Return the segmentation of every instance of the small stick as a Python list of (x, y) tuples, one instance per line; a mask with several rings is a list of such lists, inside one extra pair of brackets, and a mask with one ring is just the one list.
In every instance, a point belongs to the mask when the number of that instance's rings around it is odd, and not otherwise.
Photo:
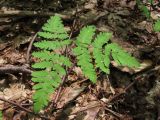
[(106, 108), (104, 109), (109, 112), (120, 119), (124, 118), (123, 117), (123, 115), (114, 111), (110, 110), (112, 109)]
[(23, 66), (17, 66), (9, 65), (5, 65), (7, 66), (0, 67), (0, 74), (11, 73), (24, 73), (31, 74), (32, 72), (32, 71)]
[[(0, 17), (13, 17), (11, 16), (15, 17), (19, 17), (19, 16), (23, 17), (27, 16), (32, 17), (34, 16), (39, 17), (44, 17), (53, 16), (58, 13), (47, 12), (43, 12), (33, 11), (28, 11), (14, 10), (10, 11), (6, 10), (2, 11), (1, 9), (0, 13)], [(68, 15), (58, 14), (62, 19), (69, 19), (72, 17)]]
[(5, 98), (0, 97), (0, 100), (11, 104), (18, 107), (19, 108), (26, 112), (34, 115), (46, 120), (49, 120), (49, 118), (45, 117), (35, 113), (28, 109), (27, 109), (20, 105), (12, 101), (4, 99)]
[(26, 63), (29, 64), (30, 62), (30, 52), (32, 48), (33, 43), (36, 38), (38, 33), (36, 33), (33, 37), (29, 38), (31, 40), (29, 45), (28, 48), (26, 58)]

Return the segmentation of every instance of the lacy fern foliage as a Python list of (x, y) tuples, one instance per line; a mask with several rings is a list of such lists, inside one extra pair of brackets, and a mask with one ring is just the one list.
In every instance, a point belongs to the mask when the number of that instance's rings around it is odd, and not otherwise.
[(4, 120), (2, 118), (2, 111), (0, 111), (0, 120)]
[(156, 21), (153, 27), (155, 32), (160, 32), (160, 19)]
[[(105, 73), (109, 73), (109, 64), (110, 64), (110, 59), (109, 59), (109, 56), (107, 56), (107, 57), (105, 55), (103, 49), (104, 44), (108, 44), (108, 42), (112, 35), (111, 33), (100, 33), (99, 35), (97, 35), (96, 39), (94, 41), (92, 44), (94, 49), (93, 49), (93, 56), (94, 56), (95, 62), (96, 63), (96, 67), (101, 69), (103, 72), (105, 72)], [(106, 57), (106, 59), (104, 57)], [(104, 61), (104, 59), (106, 60)], [(108, 61), (108, 64), (107, 64)], [(108, 51), (107, 51), (108, 52)]]
[(2, 120), (2, 111), (0, 111), (0, 120)]
[[(95, 72), (97, 67), (98, 68), (104, 72), (108, 74), (110, 73), (110, 69), (109, 68), (111, 56), (119, 65), (131, 67), (135, 67), (139, 66), (139, 62), (133, 57), (121, 48), (118, 44), (114, 43), (108, 43), (109, 39), (113, 36), (112, 35), (111, 33), (106, 33), (102, 32), (97, 35), (94, 40), (93, 38), (95, 34), (95, 27), (93, 26), (88, 26), (83, 28), (82, 29), (79, 35), (76, 40), (76, 46), (73, 51), (74, 53), (77, 57), (78, 63), (77, 63), (81, 68), (85, 76), (89, 78), (93, 83), (96, 83), (97, 77), (96, 72)], [(90, 50), (90, 48), (93, 48), (93, 51)], [(95, 61), (95, 65), (94, 66), (93, 61)]]
[(37, 58), (39, 62), (36, 63), (31, 66), (36, 69), (38, 70), (32, 73), (32, 81), (38, 83), (32, 88), (35, 89), (35, 92), (33, 96), (34, 104), (34, 111), (37, 112), (43, 108), (47, 105), (48, 105), (50, 95), (54, 92), (56, 88), (60, 85), (61, 81), (61, 77), (66, 74), (66, 72), (63, 66), (70, 66), (71, 64), (70, 60), (66, 57), (62, 55), (56, 53), (55, 50), (60, 49), (64, 47), (69, 44), (70, 44), (70, 40), (68, 39), (68, 35), (65, 30), (61, 20), (60, 17), (57, 16), (51, 17), (48, 21), (42, 28), (43, 31), (38, 33), (39, 36), (46, 40), (44, 40), (34, 43), (34, 47), (35, 46), (40, 49), (38, 52), (33, 52), (32, 55)]
[[(43, 40), (35, 43), (34, 42), (34, 46), (38, 48), (38, 52), (33, 52), (32, 55), (39, 61), (31, 66), (37, 70), (32, 73), (32, 82), (38, 83), (32, 88), (36, 90), (33, 96), (34, 104), (34, 111), (37, 112), (47, 106), (50, 99), (50, 96), (56, 89), (61, 83), (62, 76), (66, 75), (66, 71), (64, 67), (70, 67), (71, 63), (69, 59), (61, 54), (56, 52), (57, 50), (61, 50), (67, 46), (70, 45), (71, 41), (68, 36), (65, 30), (61, 20), (59, 16), (55, 16), (50, 18), (47, 22), (42, 28), (43, 31), (38, 34)], [(74, 54), (77, 59), (77, 66), (80, 66), (85, 77), (89, 78), (92, 83), (96, 83), (97, 78), (96, 71), (98, 69), (108, 74), (110, 73), (109, 65), (112, 58), (120, 65), (131, 67), (135, 67), (139, 66), (139, 62), (133, 57), (121, 48), (118, 44), (114, 43), (110, 43), (109, 41), (113, 34), (109, 33), (102, 32), (95, 36), (96, 29), (95, 26), (86, 26), (80, 30), (78, 37), (71, 43), (75, 43), (76, 47), (72, 49)]]
[[(138, 7), (140, 10), (140, 12), (141, 10), (143, 14), (148, 18), (150, 18), (150, 12), (146, 6), (145, 6), (141, 0), (136, 0), (136, 2), (138, 6)], [(153, 1), (150, 1), (151, 4)]]
[(74, 52), (77, 57), (78, 61), (78, 64), (81, 68), (85, 76), (89, 78), (93, 83), (95, 83), (97, 78), (95, 70), (93, 65), (92, 62), (91, 56), (89, 50), (89, 46), (91, 43), (92, 37), (94, 36), (95, 32), (95, 27), (93, 26), (89, 26), (82, 28), (82, 30), (80, 32), (79, 36), (77, 38), (76, 43), (77, 47), (75, 49), (74, 47)]

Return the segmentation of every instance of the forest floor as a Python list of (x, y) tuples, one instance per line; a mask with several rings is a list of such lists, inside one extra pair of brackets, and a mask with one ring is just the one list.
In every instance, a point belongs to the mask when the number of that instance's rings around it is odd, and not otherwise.
[[(160, 120), (160, 33), (153, 31), (154, 20), (160, 15), (158, 10), (152, 10), (151, 15), (152, 19), (146, 19), (144, 15), (138, 9), (135, 1), (133, 0), (129, 1), (125, 0), (116, 1), (112, 0), (85, 0), (87, 1), (79, 0), (0, 0), (0, 110), (2, 110), (3, 116), (3, 120), (39, 120), (43, 119), (58, 120), (138, 120)], [(91, 84), (91, 82), (83, 76), (80, 67), (74, 66), (65, 82), (61, 87), (62, 88), (58, 100), (56, 100), (55, 106), (49, 106), (38, 114), (33, 113), (33, 104), (32, 95), (34, 92), (31, 87), (35, 84), (31, 81), (31, 65), (35, 59), (31, 55), (34, 49), (30, 41), (34, 41), (41, 40), (35, 34), (40, 31), (42, 26), (50, 16), (55, 15), (56, 12), (61, 15), (65, 26), (68, 32), (72, 32), (72, 38), (76, 37), (82, 27), (88, 25), (95, 25), (98, 31), (112, 32), (113, 34), (111, 41), (117, 43), (139, 60), (142, 65), (138, 68), (128, 68), (119, 66), (112, 62), (110, 67), (111, 73), (107, 75), (103, 73), (99, 73), (99, 77), (96, 84)], [(52, 94), (53, 102), (58, 92)]]

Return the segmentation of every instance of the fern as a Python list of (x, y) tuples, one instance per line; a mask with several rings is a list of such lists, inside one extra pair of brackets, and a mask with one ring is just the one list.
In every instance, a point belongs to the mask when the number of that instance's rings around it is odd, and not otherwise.
[(153, 4), (153, 0), (148, 0), (148, 2), (152, 5)]
[[(138, 7), (143, 13), (147, 18), (150, 18), (150, 12), (146, 6), (145, 6), (141, 0), (136, 0)], [(151, 3), (153, 1), (148, 1)]]
[[(46, 106), (48, 105), (50, 95), (52, 94), (61, 83), (62, 76), (66, 75), (66, 71), (64, 67), (70, 67), (71, 63), (69, 59), (61, 54), (56, 53), (56, 50), (63, 48), (70, 44), (72, 42), (69, 39), (68, 35), (65, 30), (61, 20), (59, 16), (55, 16), (50, 18), (47, 22), (42, 28), (43, 31), (37, 34), (44, 40), (34, 43), (34, 46), (38, 48), (38, 51), (32, 53), (32, 55), (38, 59), (38, 62), (37, 62), (31, 66), (37, 70), (32, 73), (32, 82), (38, 83), (32, 87), (35, 91), (33, 96), (34, 104), (34, 112), (38, 112)], [(88, 26), (81, 29), (79, 34), (75, 41), (76, 47), (72, 49), (77, 59), (77, 65), (80, 66), (85, 76), (89, 78), (91, 82), (96, 83), (97, 77), (96, 70), (99, 69), (108, 74), (111, 72), (109, 68), (111, 57), (120, 65), (124, 65), (130, 67), (135, 67), (139, 66), (139, 62), (115, 43), (109, 43), (109, 39), (112, 37), (112, 33), (104, 33), (102, 32), (95, 36), (96, 27), (92, 26)], [(90, 48), (94, 48), (92, 52)]]
[(160, 20), (157, 20), (154, 25), (154, 27), (153, 25), (154, 31), (159, 32), (160, 32)]
[[(94, 47), (93, 53), (96, 64), (97, 69), (98, 67), (104, 72), (108, 74), (110, 73), (109, 64), (110, 66), (110, 56), (112, 55), (113, 58), (115, 62), (117, 62), (119, 65), (131, 67), (137, 67), (139, 66), (139, 62), (133, 57), (121, 48), (118, 44), (114, 43), (110, 43), (110, 45), (108, 42), (112, 35), (111, 33), (100, 33), (95, 40), (93, 44), (93, 49)], [(103, 47), (105, 44), (105, 49), (103, 49)]]
[(2, 120), (2, 111), (0, 111), (0, 120)]
[[(77, 45), (74, 49), (73, 51), (74, 53), (77, 57), (78, 62), (77, 64), (81, 67), (84, 74), (87, 77), (94, 83), (96, 83), (97, 76), (96, 75), (95, 69), (98, 68), (104, 72), (108, 74), (110, 73), (109, 64), (110, 66), (110, 56), (112, 56), (112, 57), (119, 65), (131, 67), (137, 67), (139, 66), (139, 62), (133, 57), (121, 48), (118, 44), (114, 43), (110, 43), (110, 45), (108, 42), (112, 35), (111, 33), (101, 33), (96, 36), (95, 40), (93, 40), (93, 37), (95, 33), (95, 27), (93, 26), (88, 26), (83, 28), (82, 29), (78, 37), (77, 36), (76, 45)], [(92, 44), (93, 52), (89, 51), (90, 44), (91, 46)], [(93, 58), (95, 61), (95, 68), (93, 65)]]
[(95, 31), (95, 27), (93, 26), (89, 26), (82, 28), (82, 30), (80, 32), (79, 36), (77, 38), (76, 43), (77, 47), (75, 49), (74, 47), (74, 52), (77, 57), (78, 61), (78, 65), (81, 67), (83, 72), (85, 76), (89, 78), (93, 83), (95, 83), (97, 78), (96, 75), (96, 73), (93, 65), (92, 62), (91, 56), (89, 50), (89, 46), (91, 43), (93, 35), (94, 37)]
[(36, 63), (31, 66), (36, 69), (38, 70), (32, 73), (32, 81), (38, 83), (32, 87), (36, 90), (33, 96), (34, 104), (34, 111), (37, 112), (43, 108), (48, 104), (50, 95), (50, 93), (51, 95), (60, 84), (61, 82), (61, 77), (67, 73), (63, 67), (64, 66), (70, 66), (71, 64), (70, 60), (66, 57), (58, 54), (54, 52), (55, 50), (60, 49), (64, 47), (69, 44), (70, 44), (71, 41), (68, 39), (68, 35), (65, 30), (61, 20), (60, 17), (56, 16), (53, 17), (52, 16), (42, 28), (43, 31), (38, 33), (39, 36), (46, 40), (44, 40), (34, 43), (34, 47), (35, 46), (41, 50), (37, 52), (33, 52), (32, 55), (40, 60)]
[(138, 67), (140, 65), (138, 61), (128, 53), (122, 49), (119, 45), (115, 43), (110, 43), (112, 44), (108, 44), (106, 47), (110, 46), (109, 47), (109, 48), (111, 51), (112, 56), (114, 60), (115, 61), (120, 65), (124, 66), (133, 67)]
[[(109, 73), (109, 64), (107, 66), (106, 62), (108, 61), (108, 63), (110, 63), (108, 59), (109, 59), (109, 56), (106, 57), (103, 52), (103, 48), (102, 50), (103, 45), (108, 43), (109, 39), (110, 39), (112, 34), (110, 33), (101, 33), (98, 35), (97, 36), (95, 40), (92, 44), (94, 49), (93, 52), (93, 54), (96, 64), (97, 69), (98, 67), (103, 71), (107, 73)], [(105, 58), (105, 62), (104, 60)]]

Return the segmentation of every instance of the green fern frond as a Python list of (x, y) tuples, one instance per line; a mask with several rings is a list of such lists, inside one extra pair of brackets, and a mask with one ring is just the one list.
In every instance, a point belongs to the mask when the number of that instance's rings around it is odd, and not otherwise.
[(60, 59), (57, 59), (59, 63), (59, 64), (64, 65), (68, 67), (70, 67), (72, 63), (70, 62), (69, 58), (66, 57), (61, 55), (59, 58)]
[(107, 44), (109, 40), (112, 36), (112, 33), (106, 33), (102, 32), (98, 34), (93, 43), (93, 46), (97, 48), (102, 49), (102, 47), (106, 42)]
[(68, 35), (64, 28), (64, 24), (63, 26), (62, 21), (60, 17), (58, 16), (54, 16), (53, 18), (52, 16), (42, 28), (43, 31), (38, 33), (39, 36), (46, 39), (56, 39), (54, 40), (59, 39), (60, 41), (63, 40), (64, 40), (68, 38)]
[(108, 43), (108, 42), (112, 35), (111, 33), (101, 33), (98, 35), (97, 36), (93, 43), (93, 49), (94, 47), (93, 52), (93, 56), (95, 60), (96, 66), (96, 67), (101, 69), (103, 72), (108, 73), (109, 73), (109, 66), (105, 66), (106, 60), (107, 58), (108, 60), (109, 56), (106, 57), (103, 52), (103, 45), (107, 43)]
[(52, 57), (50, 51), (42, 50), (43, 51), (33, 52), (32, 55), (33, 56), (42, 60), (50, 60)]
[(140, 66), (139, 62), (133, 57), (119, 46), (119, 45), (115, 43), (111, 43), (113, 44), (110, 44), (110, 46), (112, 50), (112, 56), (113, 58), (119, 65), (131, 67), (136, 67)]
[(47, 32), (39, 32), (38, 34), (39, 36), (44, 38), (47, 39), (67, 39), (68, 38), (68, 34), (60, 33), (62, 34), (55, 34)]
[(160, 32), (160, 19), (156, 21), (153, 27), (155, 32)]
[[(65, 67), (70, 67), (72, 63), (70, 61), (68, 57), (64, 56), (56, 51), (61, 51), (62, 48), (66, 48), (67, 46), (71, 44), (71, 39), (70, 41), (68, 35), (63, 26), (62, 21), (59, 16), (55, 16), (50, 18), (47, 22), (42, 28), (43, 31), (38, 33), (38, 35), (44, 40), (34, 43), (34, 46), (41, 50), (36, 51), (38, 52), (33, 52), (32, 55), (38, 59), (38, 60), (39, 61), (31, 66), (37, 70), (33, 72), (32, 73), (32, 81), (36, 83), (33, 87), (35, 91), (34, 96), (33, 94), (34, 106), (34, 112), (38, 112), (46, 106), (47, 106), (50, 99), (50, 95), (54, 92), (61, 83), (62, 81), (61, 79), (66, 73)], [(116, 44), (114, 43), (108, 43), (108, 42), (112, 35), (111, 33), (102, 33), (98, 34), (94, 41), (93, 38), (95, 34), (95, 30), (96, 30), (94, 26), (88, 26), (83, 28), (82, 28), (75, 42), (76, 47), (73, 49), (73, 53), (74, 53), (77, 59), (77, 65), (80, 66), (85, 77), (87, 77), (92, 81), (90, 82), (96, 83), (97, 77), (96, 73), (95, 68), (99, 68), (106, 73), (109, 74), (110, 70), (109, 68), (110, 62), (110, 56), (112, 55), (113, 59), (120, 65), (125, 65), (131, 67), (135, 67), (139, 66), (139, 65), (138, 61)], [(93, 63), (94, 59), (95, 61), (95, 66)], [(89, 48), (93, 48), (93, 52), (91, 49)]]
[[(54, 89), (52, 87), (51, 88), (49, 84), (49, 87), (49, 88), (44, 89), (37, 89), (39, 90), (35, 89), (36, 91), (37, 92), (33, 95), (34, 105), (34, 110), (35, 112), (39, 112), (39, 110), (40, 110), (46, 106), (47, 106), (47, 105), (49, 101), (49, 94), (48, 96), (49, 92), (51, 95), (51, 92), (52, 90), (53, 93)], [(50, 91), (47, 90), (49, 89), (50, 87), (50, 89), (51, 91)], [(45, 87), (48, 85), (44, 86)]]
[(91, 41), (95, 33), (95, 29), (96, 30), (94, 26), (87, 26), (83, 28), (82, 28), (80, 32), (80, 33), (77, 38), (76, 43), (78, 46), (83, 46), (83, 44), (86, 45), (84, 44), (88, 45), (86, 46), (87, 48), (90, 43), (91, 45)]
[(48, 75), (49, 75), (48, 71), (44, 70), (40, 71), (36, 71), (32, 72), (32, 77), (44, 77)]
[(56, 16), (52, 16), (47, 22), (47, 24), (46, 22), (42, 28), (43, 31), (48, 31), (46, 32), (55, 33), (53, 34), (58, 33), (56, 34), (62, 33), (66, 33), (67, 34), (64, 28), (64, 26), (61, 19), (58, 15), (54, 15)]
[(110, 61), (110, 57), (111, 49), (112, 49), (110, 45), (111, 44), (107, 44), (105, 47), (104, 54), (104, 62), (106, 69), (107, 67), (107, 72), (105, 73), (110, 74), (110, 68), (109, 70)]
[(149, 10), (143, 3), (141, 0), (136, 0), (136, 2), (138, 6), (138, 7), (143, 13), (147, 18), (150, 18), (150, 14), (151, 14)]
[(52, 67), (52, 62), (48, 61), (41, 61), (43, 62), (36, 63), (33, 65), (31, 66), (34, 68), (41, 68), (42, 69)]
[[(61, 76), (65, 75), (66, 73), (65, 69), (60, 65), (58, 63), (56, 64), (50, 62), (46, 63), (48, 62), (40, 62), (44, 64), (40, 65), (40, 63), (36, 63), (31, 67), (40, 68), (44, 68), (47, 70), (36, 71), (32, 72), (32, 81), (39, 83), (35, 85), (34, 85), (33, 89), (37, 90), (36, 91), (34, 95), (33, 95), (34, 102), (36, 103), (36, 104), (34, 104), (34, 111), (37, 112), (40, 110), (40, 109), (36, 109), (37, 107), (37, 103), (36, 102), (40, 103), (39, 104), (42, 103), (42, 105), (39, 105), (42, 107), (41, 110), (45, 105), (43, 102), (38, 102), (41, 101), (41, 96), (38, 95), (37, 97), (34, 97), (35, 96), (37, 95), (39, 90), (41, 90), (41, 94), (47, 95), (43, 97), (49, 98), (47, 97), (49, 97), (51, 93), (53, 93), (56, 88), (60, 85), (61, 81)], [(50, 66), (48, 65), (49, 63), (50, 65)], [(52, 90), (52, 92), (49, 91)], [(40, 97), (38, 98), (37, 98), (38, 96)], [(47, 99), (46, 101), (48, 101)], [(44, 67), (41, 67), (42, 66)], [(46, 93), (43, 93), (44, 92)]]
[(48, 104), (50, 95), (52, 94), (61, 83), (61, 77), (64, 75), (66, 75), (66, 71), (64, 68), (66, 65), (67, 67), (71, 66), (71, 62), (70, 62), (69, 58), (66, 57), (62, 55), (55, 53), (55, 51), (65, 47), (71, 43), (71, 40), (68, 39), (68, 35), (64, 28), (64, 27), (61, 20), (59, 16), (54, 16), (53, 18), (52, 16), (42, 28), (43, 31), (38, 33), (38, 34), (40, 37), (46, 39), (35, 43), (34, 42), (34, 46), (41, 49), (41, 50), (37, 52), (33, 52), (32, 55), (37, 58), (40, 61), (32, 65), (32, 67), (37, 69), (37, 71), (32, 72), (32, 81), (38, 83), (32, 87), (35, 91), (34, 96), (33, 94), (34, 106), (34, 110), (35, 112), (39, 112), (42, 109)]
[(2, 120), (2, 111), (0, 111), (0, 120)]
[(97, 79), (93, 64), (91, 63), (92, 61), (90, 54), (88, 50), (89, 49), (83, 48), (83, 54), (81, 50), (78, 49), (81, 47), (75, 47), (73, 51), (75, 55), (77, 55), (78, 62), (77, 63), (81, 68), (85, 76), (89, 78), (93, 83), (96, 83), (96, 79)]
[(71, 42), (71, 40), (57, 41), (52, 41), (42, 40), (44, 41), (34, 43), (34, 47), (35, 46), (41, 49), (51, 50), (58, 49), (62, 47), (70, 44)]
[(92, 63), (92, 59), (89, 51), (89, 48), (88, 48), (91, 43), (93, 37), (95, 33), (95, 27), (93, 26), (89, 26), (82, 28), (82, 30), (80, 32), (79, 36), (77, 38), (76, 43), (77, 47), (73, 49), (74, 54), (76, 55), (78, 60), (78, 64), (81, 68), (85, 76), (89, 78), (93, 83), (96, 83), (96, 79), (97, 79), (96, 73), (94, 67)]

